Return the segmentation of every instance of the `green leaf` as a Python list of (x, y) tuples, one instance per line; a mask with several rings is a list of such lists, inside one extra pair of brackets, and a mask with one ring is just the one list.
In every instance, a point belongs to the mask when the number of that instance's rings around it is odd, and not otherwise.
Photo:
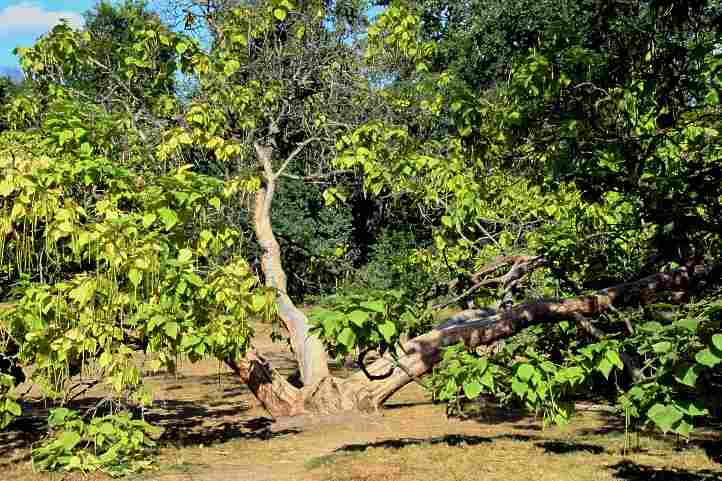
[(278, 8), (273, 10), (274, 17), (280, 21), (284, 21), (287, 15), (287, 14), (286, 10)]
[(718, 352), (722, 353), (722, 334), (716, 334), (712, 336), (711, 342), (714, 347)]
[(369, 313), (366, 311), (359, 310), (355, 310), (348, 314), (348, 317), (351, 322), (359, 327), (363, 327), (364, 323), (369, 317)]
[(140, 283), (142, 279), (142, 274), (138, 269), (132, 268), (131, 268), (128, 273), (128, 277), (133, 285), (137, 288)]
[(711, 368), (722, 362), (722, 358), (713, 353), (710, 349), (706, 349), (701, 351), (696, 354), (695, 359), (698, 363)]
[(8, 412), (14, 416), (19, 416), (22, 414), (22, 410), (20, 405), (18, 403), (11, 399), (6, 399), (5, 408)]
[(259, 312), (266, 306), (267, 300), (265, 295), (257, 294), (253, 294), (251, 301), (251, 306), (253, 311), (257, 313)]
[(175, 211), (164, 207), (157, 210), (158, 214), (165, 226), (166, 230), (169, 230), (178, 223), (179, 219)]
[(692, 387), (695, 387), (698, 376), (700, 371), (700, 367), (695, 364), (691, 365), (687, 364), (679, 367), (676, 372), (675, 379), (682, 384)]
[(77, 432), (69, 431), (63, 431), (58, 440), (60, 444), (66, 451), (71, 451), (81, 440), (81, 436)]
[(535, 372), (535, 368), (530, 364), (521, 364), (518, 368), (516, 373), (517, 377), (523, 381), (529, 381), (529, 380)]
[(676, 425), (672, 428), (673, 432), (687, 438), (692, 430), (693, 426), (683, 419)]
[(111, 436), (115, 433), (115, 429), (112, 423), (108, 422), (104, 422), (100, 424), (100, 426), (99, 431), (107, 436)]
[(380, 300), (376, 300), (372, 301), (365, 301), (360, 303), (359, 305), (364, 308), (368, 310), (381, 313), (385, 312), (385, 303)]
[(717, 92), (716, 88), (711, 88), (705, 97), (705, 101), (708, 105), (712, 106), (716, 106), (719, 105), (720, 101), (720, 97), (718, 92)]
[(672, 405), (663, 405), (658, 403), (652, 406), (647, 412), (647, 417), (651, 420), (665, 433), (672, 430), (673, 425), (683, 418), (683, 413), (674, 406)]
[(489, 365), (488, 359), (484, 357), (479, 357), (475, 362), (473, 368), (476, 373), (479, 374), (486, 372)]
[(338, 337), (338, 342), (350, 349), (355, 346), (356, 339), (356, 335), (354, 331), (350, 328), (346, 326), (341, 332)]
[(481, 394), (482, 390), (482, 386), (479, 382), (475, 381), (471, 381), (467, 382), (464, 382), (462, 387), (465, 395), (468, 399), (472, 400), (477, 398)]
[(698, 319), (684, 319), (677, 321), (675, 324), (691, 332), (696, 332), (697, 329), (700, 322)]
[(224, 73), (228, 76), (229, 76), (236, 72), (240, 67), (240, 63), (238, 60), (232, 59), (225, 64), (224, 69)]
[(191, 260), (193, 256), (192, 250), (185, 248), (179, 251), (177, 259), (179, 263), (185, 263)]
[(379, 325), (378, 328), (379, 332), (383, 335), (384, 339), (389, 344), (393, 339), (396, 332), (396, 326), (392, 321), (388, 321)]
[(157, 216), (153, 213), (147, 213), (143, 216), (142, 220), (142, 224), (146, 229), (150, 227), (157, 218)]
[(483, 375), (481, 376), (480, 381), (482, 385), (492, 390), (494, 389), (494, 377), (491, 369), (486, 369), (488, 370), (485, 370)]
[(608, 379), (612, 369), (614, 367), (610, 361), (605, 357), (605, 358), (600, 361), (597, 365), (597, 369), (604, 375), (605, 379)]
[(614, 350), (611, 349), (607, 350), (605, 355), (607, 359), (613, 365), (619, 369), (622, 370), (624, 366), (621, 358), (618, 352)]
[(671, 350), (672, 346), (671, 342), (667, 341), (663, 341), (661, 342), (655, 343), (652, 347), (654, 351), (655, 352), (661, 354), (669, 352)]
[(169, 321), (171, 322), (167, 322), (164, 326), (164, 330), (167, 336), (173, 339), (176, 339), (178, 334), (179, 328), (179, 327), (178, 323), (174, 321)]
[(175, 49), (177, 53), (182, 55), (188, 48), (189, 46), (188, 44), (183, 42), (179, 42), (176, 46)]
[(528, 389), (528, 385), (527, 384), (516, 379), (514, 379), (513, 378), (511, 388), (512, 386), (512, 390), (518, 397), (523, 398)]
[(109, 351), (105, 350), (104, 350), (99, 357), (98, 363), (99, 362), (100, 367), (105, 367), (109, 365), (112, 361), (112, 355)]
[(695, 417), (702, 416), (710, 414), (709, 413), (708, 409), (704, 406), (703, 402), (699, 400), (695, 400), (691, 401), (682, 401), (678, 403), (677, 407), (686, 413), (690, 416)]

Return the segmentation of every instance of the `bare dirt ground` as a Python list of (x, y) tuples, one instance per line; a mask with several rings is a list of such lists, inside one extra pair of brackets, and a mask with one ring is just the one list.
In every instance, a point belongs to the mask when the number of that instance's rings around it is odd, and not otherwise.
[[(708, 430), (687, 443), (678, 443), (674, 437), (640, 436), (640, 450), (623, 455), (624, 427), (603, 412), (581, 412), (570, 427), (542, 428), (541, 421), (520, 413), (487, 409), (482, 416), (467, 420), (447, 419), (443, 406), (430, 403), (423, 388), (412, 384), (396, 395), (381, 413), (331, 416), (306, 416), (277, 420), (270, 419), (249, 392), (215, 361), (206, 361), (195, 364), (182, 364), (176, 375), (163, 375), (151, 379), (156, 401), (146, 415), (149, 420), (166, 428), (156, 469), (130, 479), (152, 481), (446, 481), (454, 480), (515, 481), (697, 481), (722, 480), (722, 442), (719, 432)], [(105, 479), (103, 475), (33, 473), (28, 460), (29, 446), (44, 434), (40, 418), (26, 418), (15, 424), (16, 429), (0, 434), (0, 481), (12, 481)], [(290, 373), (295, 368), (283, 344), (271, 344), (266, 331), (258, 334), (257, 345), (281, 371)], [(101, 392), (90, 391), (80, 404), (91, 405)], [(33, 407), (40, 414), (41, 404)]]

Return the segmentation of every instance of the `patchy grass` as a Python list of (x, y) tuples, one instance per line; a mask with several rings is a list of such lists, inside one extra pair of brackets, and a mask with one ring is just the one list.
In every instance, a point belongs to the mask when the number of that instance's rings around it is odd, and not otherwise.
[[(613, 433), (576, 435), (577, 429), (552, 429), (532, 434), (504, 424), (483, 430), (486, 436), (458, 435), (421, 439), (392, 439), (380, 442), (342, 446), (333, 454), (305, 463), (311, 475), (308, 479), (317, 481), (441, 481), (479, 480), (490, 481), (610, 481), (615, 480), (638, 481), (703, 481), (722, 480), (721, 468), (709, 458), (704, 449), (690, 445), (678, 450), (674, 441), (642, 437), (640, 450), (623, 457), (623, 437)], [(581, 424), (593, 424), (588, 420), (580, 419)], [(348, 457), (348, 451), (358, 453)]]
[[(151, 421), (166, 428), (156, 469), (128, 479), (143, 481), (468, 481), (722, 481), (722, 442), (719, 431), (696, 434), (691, 443), (679, 443), (675, 437), (640, 435), (638, 451), (624, 453), (624, 423), (602, 412), (581, 412), (567, 428), (553, 427), (542, 429), (541, 421), (518, 411), (487, 407), (465, 420), (446, 418), (443, 405), (433, 405), (419, 386), (411, 384), (398, 393), (380, 413), (371, 415), (305, 416), (273, 421), (258, 405), (249, 392), (214, 361), (182, 366), (177, 376), (153, 377), (157, 402), (147, 414)], [(103, 474), (33, 473), (29, 461), (29, 448), (43, 436), (43, 423), (36, 417), (15, 424), (15, 431), (0, 432), (0, 481), (108, 481)], [(261, 347), (275, 364), (290, 372), (294, 369), (282, 346), (267, 344)]]

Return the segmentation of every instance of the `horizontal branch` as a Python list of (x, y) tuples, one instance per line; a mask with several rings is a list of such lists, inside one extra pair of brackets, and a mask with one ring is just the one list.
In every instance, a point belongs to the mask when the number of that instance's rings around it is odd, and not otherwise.
[[(722, 265), (698, 265), (655, 274), (642, 279), (601, 290), (595, 293), (557, 301), (542, 301), (529, 303), (499, 311), (491, 309), (470, 309), (453, 316), (434, 330), (410, 340), (403, 345), (403, 351), (407, 354), (398, 359), (399, 366), (387, 355), (367, 367), (367, 371), (374, 375), (385, 373), (391, 368), (395, 369), (394, 375), (383, 381), (368, 386), (371, 404), (380, 405), (397, 390), (412, 380), (429, 372), (441, 358), (444, 348), (463, 342), (467, 347), (472, 348), (514, 335), (530, 325), (557, 320), (578, 320), (579, 316), (596, 317), (615, 306), (630, 306), (648, 303), (654, 298), (653, 293), (668, 291), (681, 291), (702, 285), (705, 281), (720, 277)], [(358, 373), (347, 380), (349, 387), (363, 383), (363, 373)]]

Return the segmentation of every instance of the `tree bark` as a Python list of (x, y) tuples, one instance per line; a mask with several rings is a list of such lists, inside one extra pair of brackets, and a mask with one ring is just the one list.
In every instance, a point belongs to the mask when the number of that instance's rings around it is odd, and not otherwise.
[(253, 349), (242, 360), (227, 360), (226, 363), (247, 386), (268, 412), (275, 416), (293, 416), (304, 412), (302, 392), (291, 384)]
[(261, 265), (266, 285), (275, 289), (277, 293), (278, 314), (289, 333), (292, 347), (299, 366), (303, 386), (312, 386), (329, 376), (328, 357), (323, 345), (317, 337), (310, 334), (307, 316), (294, 305), (287, 293), (287, 279), (281, 263), (280, 246), (273, 232), (271, 222), (271, 208), (277, 182), (277, 176), (272, 169), (272, 148), (255, 144), (258, 159), (264, 170), (265, 187), (258, 191), (255, 198), (254, 227), (257, 240), (262, 250)]

